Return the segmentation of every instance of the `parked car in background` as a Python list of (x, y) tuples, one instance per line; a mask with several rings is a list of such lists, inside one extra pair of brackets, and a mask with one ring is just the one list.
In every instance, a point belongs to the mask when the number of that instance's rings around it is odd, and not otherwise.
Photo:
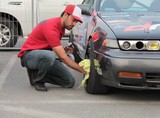
[(50, 0), (0, 0), (0, 47), (14, 47), (16, 44), (19, 36), (25, 37), (28, 36), (31, 31), (37, 23), (45, 19), (55, 17), (60, 16), (61, 12), (63, 11), (65, 6), (69, 4), (76, 4), (81, 3), (81, 0), (62, 0), (58, 1)]
[[(83, 24), (79, 23), (72, 29), (70, 33), (70, 37), (69, 41), (73, 43), (74, 49), (74, 54), (76, 62), (79, 62), (83, 59), (90, 59), (91, 64), (90, 71), (90, 76), (87, 82), (85, 89), (88, 93), (95, 94), (108, 93), (109, 88), (112, 87), (129, 89), (144, 90), (159, 90), (160, 88), (160, 29), (160, 0), (84, 0), (81, 4), (77, 5), (82, 9), (83, 19)], [(100, 67), (102, 72), (96, 72), (93, 60), (96, 59), (99, 61)]]

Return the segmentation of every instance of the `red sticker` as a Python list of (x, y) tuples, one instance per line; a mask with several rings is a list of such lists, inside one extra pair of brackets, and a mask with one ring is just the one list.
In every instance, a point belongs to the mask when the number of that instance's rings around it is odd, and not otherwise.
[(143, 25), (131, 26), (128, 27), (123, 30), (126, 32), (139, 31), (146, 30), (150, 28), (152, 24), (152, 22), (147, 22), (147, 23)]

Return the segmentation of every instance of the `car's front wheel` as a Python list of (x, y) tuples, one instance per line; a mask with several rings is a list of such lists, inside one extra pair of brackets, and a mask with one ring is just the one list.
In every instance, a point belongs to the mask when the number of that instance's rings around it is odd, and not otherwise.
[(18, 32), (17, 28), (14, 23), (15, 22), (13, 22), (10, 20), (6, 18), (2, 17), (0, 17), (0, 47), (11, 47), (15, 46), (15, 45), (17, 42), (18, 36)]
[(90, 47), (89, 52), (90, 66), (90, 70), (89, 79), (87, 80), (85, 89), (87, 93), (92, 94), (104, 94), (109, 92), (109, 87), (101, 84), (101, 77), (97, 72), (95, 68), (94, 59), (94, 49), (93, 42), (94, 41), (90, 40)]

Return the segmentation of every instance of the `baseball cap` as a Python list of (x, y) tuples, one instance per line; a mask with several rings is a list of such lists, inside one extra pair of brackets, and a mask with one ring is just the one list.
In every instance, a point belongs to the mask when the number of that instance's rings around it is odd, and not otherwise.
[(70, 4), (71, 5), (67, 5), (64, 11), (65, 12), (71, 15), (73, 18), (82, 23), (82, 21), (81, 16), (82, 18), (81, 14), (81, 10), (78, 6)]

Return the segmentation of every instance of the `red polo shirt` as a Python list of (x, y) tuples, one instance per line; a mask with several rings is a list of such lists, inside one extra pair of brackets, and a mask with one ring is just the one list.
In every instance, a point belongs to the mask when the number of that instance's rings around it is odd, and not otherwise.
[(26, 41), (25, 42), (22, 47), (20, 53), (19, 51), (18, 57), (22, 57), (24, 53), (28, 50), (35, 50), (48, 49), (52, 49), (54, 47), (62, 45), (60, 41), (62, 37), (65, 33), (65, 29), (63, 29), (61, 24), (60, 17), (58, 17), (56, 18), (48, 19), (48, 20), (40, 22), (33, 30)]

